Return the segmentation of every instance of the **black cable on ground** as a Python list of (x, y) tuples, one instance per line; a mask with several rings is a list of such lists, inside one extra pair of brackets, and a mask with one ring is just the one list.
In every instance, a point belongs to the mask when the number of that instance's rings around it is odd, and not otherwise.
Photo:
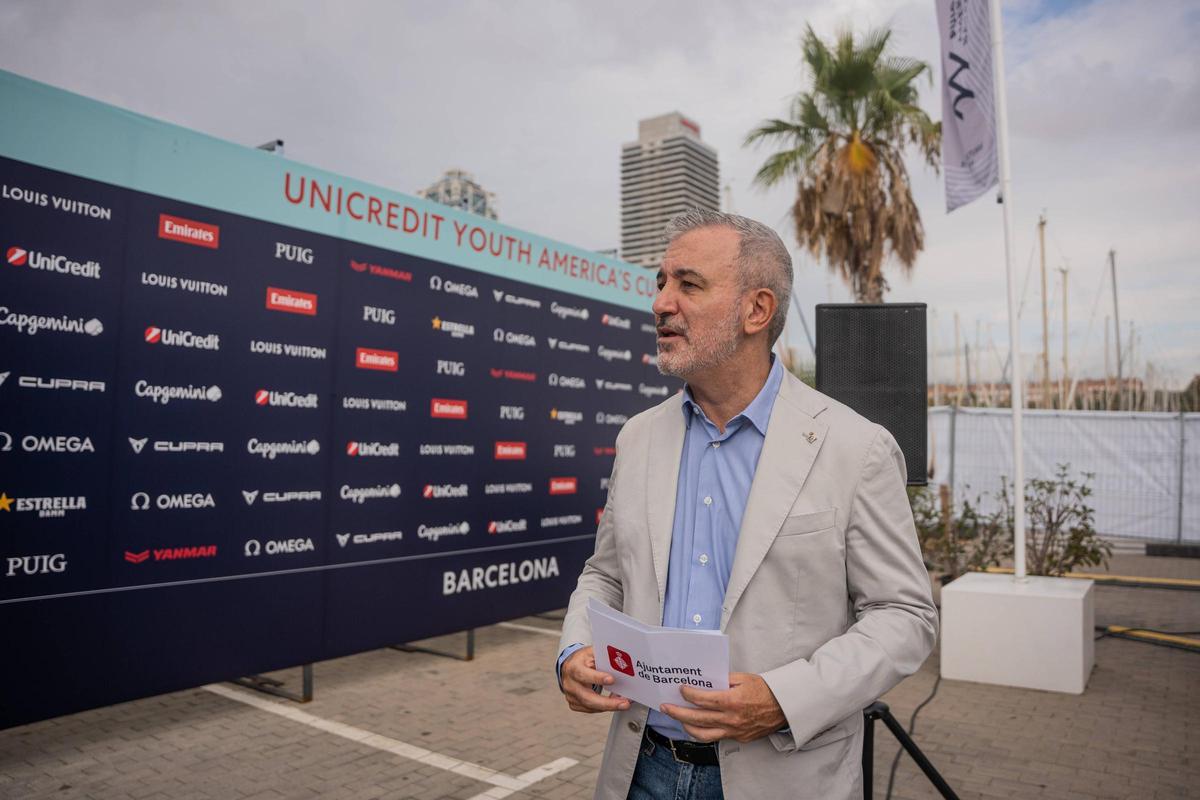
[[(907, 731), (911, 738), (915, 728), (915, 724), (918, 713), (933, 700), (940, 686), (941, 678), (940, 667), (938, 674), (929, 696), (915, 708), (911, 716)], [(891, 800), (896, 772), (900, 758), (904, 751), (903, 746), (899, 746), (891, 766), (885, 799)]]

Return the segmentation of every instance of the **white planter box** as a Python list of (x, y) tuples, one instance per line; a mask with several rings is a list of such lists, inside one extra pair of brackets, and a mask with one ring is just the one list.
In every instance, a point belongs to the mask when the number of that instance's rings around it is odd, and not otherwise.
[(1079, 694), (1084, 691), (1094, 663), (1094, 622), (1093, 581), (1068, 578), (1032, 577), (1018, 584), (1011, 575), (969, 573), (944, 586), (941, 595), (942, 628), (941, 671), (943, 678)]

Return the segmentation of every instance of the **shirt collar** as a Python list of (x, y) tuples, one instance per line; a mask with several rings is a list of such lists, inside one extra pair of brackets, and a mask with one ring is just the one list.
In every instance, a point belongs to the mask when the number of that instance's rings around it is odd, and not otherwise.
[[(748, 419), (763, 436), (765, 436), (774, 401), (783, 380), (783, 368), (781, 362), (771, 353), (771, 367), (764, 385), (755, 397), (742, 412), (733, 418), (730, 423), (740, 418)], [(705, 415), (703, 411), (694, 400), (690, 386), (685, 386), (682, 408), (685, 418), (689, 423), (693, 414)]]

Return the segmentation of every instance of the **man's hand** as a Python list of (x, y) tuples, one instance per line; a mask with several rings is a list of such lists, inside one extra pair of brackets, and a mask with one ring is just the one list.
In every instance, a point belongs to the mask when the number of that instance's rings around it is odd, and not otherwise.
[(684, 699), (699, 707), (695, 709), (669, 704), (661, 705), (660, 711), (681, 722), (687, 734), (698, 741), (707, 742), (729, 739), (745, 742), (756, 740), (777, 731), (786, 725), (786, 719), (771, 689), (759, 675), (746, 673), (730, 673), (730, 689), (722, 691), (708, 691), (685, 685), (679, 689)]
[(614, 679), (611, 675), (596, 670), (593, 647), (587, 646), (575, 652), (562, 663), (561, 674), (563, 691), (570, 709), (577, 712), (596, 713), (623, 710), (630, 708), (630, 700), (616, 695), (604, 696), (593, 689), (593, 685), (606, 686), (612, 684)]

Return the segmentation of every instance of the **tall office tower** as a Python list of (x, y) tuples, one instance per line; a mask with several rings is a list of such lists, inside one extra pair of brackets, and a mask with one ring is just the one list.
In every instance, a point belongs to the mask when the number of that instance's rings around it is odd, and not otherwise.
[(665, 247), (663, 237), (665, 225), (675, 214), (693, 207), (720, 210), (717, 151), (700, 140), (700, 126), (677, 112), (638, 121), (638, 141), (623, 145), (621, 161), (621, 258), (653, 270), (659, 267)]
[(418, 196), (491, 219), (497, 220), (494, 194), (485, 190), (476, 182), (471, 174), (462, 170), (450, 169), (437, 181), (426, 189), (417, 192)]

